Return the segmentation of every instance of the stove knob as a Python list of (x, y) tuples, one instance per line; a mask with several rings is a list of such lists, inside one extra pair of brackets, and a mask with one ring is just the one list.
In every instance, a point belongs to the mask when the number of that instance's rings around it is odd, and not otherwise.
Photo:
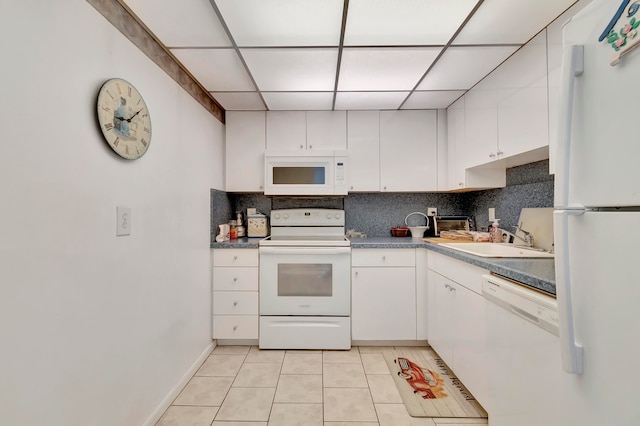
[(276, 219), (280, 219), (280, 214), (275, 214), (274, 217)]
[(341, 218), (341, 214), (339, 213), (335, 213), (334, 217), (336, 218), (334, 219), (339, 219)]
[(326, 216), (327, 219), (331, 219), (332, 216), (331, 213), (327, 213)]
[(283, 215), (283, 219), (285, 219), (285, 220), (289, 218), (289, 214), (285, 213)]

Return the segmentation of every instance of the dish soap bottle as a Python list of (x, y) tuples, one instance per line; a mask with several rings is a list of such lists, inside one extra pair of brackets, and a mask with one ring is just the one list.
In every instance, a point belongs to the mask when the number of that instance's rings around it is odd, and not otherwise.
[(496, 243), (501, 243), (502, 241), (502, 233), (499, 229), (499, 220), (501, 219), (494, 219), (494, 221), (491, 226), (489, 231), (490, 235), (491, 242)]

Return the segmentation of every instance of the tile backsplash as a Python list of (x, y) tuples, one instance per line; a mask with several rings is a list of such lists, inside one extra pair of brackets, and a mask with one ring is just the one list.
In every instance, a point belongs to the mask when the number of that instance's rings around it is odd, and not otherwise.
[[(460, 193), (356, 193), (343, 197), (268, 197), (261, 194), (235, 194), (211, 189), (211, 237), (213, 242), (218, 224), (225, 223), (234, 217), (236, 210), (245, 213), (247, 208), (255, 207), (258, 212), (269, 215), (272, 209), (295, 208), (331, 208), (344, 209), (346, 213), (346, 230), (353, 229), (371, 236), (390, 236), (390, 228), (396, 226), (404, 226), (405, 216), (416, 211), (426, 213), (428, 207), (437, 207), (439, 215), (465, 215), (474, 216), (478, 228), (488, 226), (488, 208), (494, 207), (502, 228), (509, 230), (516, 224), (522, 207), (553, 207), (553, 176), (548, 174), (548, 160), (507, 169), (506, 188)], [(424, 225), (425, 219), (417, 214), (409, 218), (410, 225)]]

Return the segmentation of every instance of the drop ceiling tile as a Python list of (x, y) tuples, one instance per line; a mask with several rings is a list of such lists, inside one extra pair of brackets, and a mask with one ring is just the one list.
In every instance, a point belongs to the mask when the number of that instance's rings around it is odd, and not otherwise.
[(552, 21), (571, 5), (576, 0), (547, 0), (525, 1), (501, 0), (485, 1), (456, 38), (453, 44), (485, 44), (516, 43), (523, 44)]
[(400, 91), (413, 89), (419, 80), (440, 52), (442, 48), (345, 48), (343, 52), (339, 80), (338, 91), (368, 91), (383, 90)]
[(256, 89), (250, 79), (246, 71), (235, 50), (231, 49), (206, 49), (171, 49), (171, 51), (205, 88), (207, 91), (253, 91)]
[(263, 92), (262, 94), (270, 110), (331, 110), (333, 101), (333, 92)]
[(470, 88), (517, 50), (520, 46), (475, 46), (473, 47), (451, 47), (447, 49), (416, 89), (420, 90), (465, 90)]
[(338, 48), (284, 49), (242, 49), (241, 52), (260, 91), (330, 91), (334, 89), (337, 64)]
[(398, 91), (396, 92), (338, 92), (336, 95), (336, 101), (335, 110), (378, 110), (397, 109), (406, 98), (409, 93), (408, 91)]
[(237, 45), (241, 47), (252, 46), (335, 46), (339, 45), (344, 0), (298, 0), (294, 1), (272, 0), (215, 0), (217, 5)]
[(402, 45), (443, 45), (447, 43), (476, 4), (478, 0), (459, 0), (453, 1), (431, 0), (350, 0), (344, 42), (345, 46)]
[(211, 92), (214, 98), (222, 105), (225, 110), (230, 111), (236, 110), (239, 111), (252, 111), (265, 110), (266, 108), (262, 100), (257, 92)]
[(466, 92), (463, 90), (444, 90), (442, 91), (417, 91), (411, 94), (405, 103), (403, 104), (401, 109), (433, 109), (446, 108)]
[(162, 42), (167, 47), (199, 47), (203, 46), (214, 47), (225, 47), (231, 45), (226, 33), (209, 1), (197, 0), (184, 0), (180, 1), (166, 0), (125, 0), (126, 4)]

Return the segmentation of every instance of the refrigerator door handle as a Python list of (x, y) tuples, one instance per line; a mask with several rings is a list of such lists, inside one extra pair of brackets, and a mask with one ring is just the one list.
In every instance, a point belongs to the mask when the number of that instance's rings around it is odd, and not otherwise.
[(568, 232), (569, 216), (577, 216), (585, 213), (585, 209), (554, 210), (554, 233), (556, 237), (555, 248), (555, 260), (556, 288), (560, 327), (559, 332), (562, 360), (565, 371), (571, 374), (583, 374), (583, 346), (576, 342), (575, 335), (570, 270), (569, 243)]
[(584, 45), (570, 45), (565, 48), (563, 52), (561, 82), (560, 115), (558, 123), (558, 143), (556, 155), (557, 162), (556, 171), (556, 176), (555, 205), (559, 207), (567, 207), (569, 200), (569, 173), (573, 116), (574, 94), (574, 87), (575, 79), (583, 74), (584, 66)]

